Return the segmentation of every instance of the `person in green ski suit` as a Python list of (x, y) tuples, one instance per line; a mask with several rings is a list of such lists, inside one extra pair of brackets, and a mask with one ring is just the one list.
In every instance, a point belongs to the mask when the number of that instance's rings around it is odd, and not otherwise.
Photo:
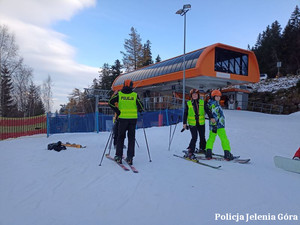
[(212, 113), (215, 120), (215, 123), (214, 123), (210, 121), (210, 128), (209, 137), (206, 144), (206, 158), (211, 160), (212, 156), (212, 151), (216, 136), (218, 135), (221, 141), (221, 144), (224, 151), (224, 158), (229, 161), (229, 160), (233, 160), (233, 155), (231, 154), (231, 150), (230, 143), (227, 137), (225, 129), (225, 117), (222, 108), (219, 103), (222, 95), (220, 91), (218, 90), (213, 90), (211, 93), (211, 98), (208, 102), (207, 104)]

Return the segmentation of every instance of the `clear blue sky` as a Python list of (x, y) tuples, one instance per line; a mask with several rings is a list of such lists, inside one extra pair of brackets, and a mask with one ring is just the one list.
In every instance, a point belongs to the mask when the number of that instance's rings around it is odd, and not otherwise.
[(97, 5), (82, 11), (73, 17), (71, 21), (61, 21), (52, 28), (69, 36), (67, 42), (76, 47), (78, 51), (76, 58), (78, 62), (92, 66), (100, 67), (105, 63), (113, 64), (116, 59), (123, 59), (119, 51), (124, 51), (123, 43), (125, 39), (129, 38), (130, 29), (132, 26), (136, 28), (142, 39), (142, 44), (149, 40), (152, 42), (152, 47), (153, 59), (159, 54), (163, 60), (182, 54), (183, 50), (183, 17), (174, 13), (185, 4), (190, 3), (193, 9), (187, 13), (187, 33), (186, 48), (187, 52), (215, 43), (219, 42), (246, 49), (248, 44), (252, 46), (255, 44), (258, 34), (277, 19), (284, 29), (292, 12), (299, 1), (291, 0), (194, 0), (187, 1), (175, 0), (131, 0), (127, 1), (121, 0), (113, 0), (109, 1), (97, 1)]
[(186, 52), (192, 51), (218, 42), (246, 49), (248, 44), (252, 47), (256, 42), (257, 36), (276, 20), (280, 23), (281, 27), (285, 27), (296, 5), (300, 6), (300, 0), (191, 0), (187, 1), (177, 0), (97, 0), (28, 0), (24, 1), (16, 0), (0, 0), (0, 24), (7, 25), (14, 34), (25, 64), (34, 69), (34, 83), (40, 85), (50, 75), (53, 81), (53, 110), (59, 109), (61, 104), (66, 104), (70, 93), (76, 88), (82, 89), (92, 84), (92, 80), (98, 77), (99, 68), (105, 63), (112, 65), (116, 59), (123, 60), (120, 51), (124, 51), (124, 41), (129, 38), (130, 27), (136, 28), (144, 43), (149, 39), (152, 43), (152, 50), (153, 60), (159, 54), (163, 60), (183, 54), (183, 17), (174, 13), (185, 4), (191, 4), (192, 9), (187, 14), (187, 29)]

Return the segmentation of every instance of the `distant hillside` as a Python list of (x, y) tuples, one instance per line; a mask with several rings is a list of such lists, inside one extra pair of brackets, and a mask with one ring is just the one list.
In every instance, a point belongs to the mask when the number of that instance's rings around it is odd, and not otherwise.
[(253, 88), (253, 92), (249, 96), (249, 101), (251, 102), (268, 103), (266, 104), (283, 105), (283, 114), (289, 114), (295, 112), (300, 111), (300, 75), (294, 75), (290, 76), (264, 80), (258, 83), (249, 85)]

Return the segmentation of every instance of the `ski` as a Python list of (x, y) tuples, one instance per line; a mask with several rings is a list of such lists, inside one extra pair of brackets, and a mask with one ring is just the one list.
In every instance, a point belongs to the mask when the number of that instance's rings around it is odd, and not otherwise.
[[(249, 162), (251, 160), (249, 159), (240, 159), (240, 156), (233, 156), (234, 158), (233, 160), (229, 160), (237, 163), (245, 164)], [(222, 161), (229, 161), (225, 159), (223, 155), (218, 154), (214, 154), (213, 152), (213, 156), (212, 158), (213, 160)], [(200, 153), (195, 153), (197, 159), (204, 160), (209, 160), (205, 158), (204, 154)], [(188, 151), (184, 150), (183, 151), (186, 155)]]
[[(219, 154), (212, 153), (213, 156), (224, 157), (223, 155)], [(195, 151), (194, 154), (199, 155), (204, 155), (204, 153), (199, 153)], [(237, 159), (241, 157), (239, 156), (234, 156), (233, 155), (234, 159)], [(181, 151), (184, 153), (185, 153), (189, 152), (186, 150)]]
[[(249, 162), (251, 160), (249, 159), (243, 159), (235, 158), (232, 160), (226, 160), (223, 156), (221, 157), (217, 157), (213, 156), (212, 159), (213, 160), (222, 161), (226, 161), (230, 162), (231, 161), (237, 163), (245, 164)], [(209, 160), (211, 159), (206, 159), (205, 156), (203, 156), (197, 155), (196, 158), (200, 160)]]
[(196, 163), (200, 165), (206, 166), (211, 168), (218, 169), (222, 166), (215, 166), (200, 162), (198, 161), (200, 160), (192, 160), (188, 158), (185, 158), (185, 157), (174, 154), (173, 155), (173, 156), (181, 158), (186, 160), (189, 161)]
[(124, 165), (115, 161), (113, 157), (112, 157), (108, 154), (104, 155), (109, 159), (113, 161), (119, 165), (124, 171), (128, 171), (131, 169), (129, 169)]
[(124, 155), (123, 158), (126, 163), (134, 173), (138, 173), (139, 171), (132, 165), (128, 164), (127, 160), (126, 162)]
[(72, 143), (74, 144), (72, 144), (68, 142), (64, 143), (61, 144), (67, 147), (82, 148), (86, 148), (86, 146), (81, 146), (83, 145)]
[[(212, 153), (213, 156), (222, 157), (224, 157), (224, 155)], [(241, 157), (239, 156), (234, 156), (233, 155), (234, 159), (239, 159)]]

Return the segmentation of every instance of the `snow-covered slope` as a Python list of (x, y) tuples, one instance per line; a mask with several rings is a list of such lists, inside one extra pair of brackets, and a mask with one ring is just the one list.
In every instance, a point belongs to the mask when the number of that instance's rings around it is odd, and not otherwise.
[[(236, 219), (244, 219), (238, 223), (246, 223), (247, 215), (254, 216), (247, 224), (299, 224), (300, 210), (299, 197), (300, 175), (275, 168), (273, 161), (273, 155), (292, 157), (300, 145), (300, 112), (289, 115), (270, 115), (252, 112), (225, 110), (227, 134), (230, 140), (233, 154), (246, 158), (251, 158), (251, 163), (243, 165), (231, 162), (204, 161), (214, 165), (222, 165), (221, 169), (217, 170), (202, 166), (174, 157), (173, 153), (180, 154), (189, 144), (190, 136), (189, 131), (179, 132), (183, 124), (178, 124), (170, 151), (168, 151), (168, 140), (170, 127), (158, 127), (146, 129), (152, 162), (149, 161), (142, 129), (137, 130), (136, 138), (140, 146), (136, 151), (134, 163), (140, 173), (125, 172), (113, 162), (105, 158), (101, 167), (98, 167), (109, 133), (81, 133), (52, 135), (49, 139), (44, 136), (36, 136), (0, 141), (0, 225), (113, 225), (117, 224), (140, 225), (168, 224), (175, 225), (237, 224)], [(87, 145), (87, 149), (75, 149), (69, 148), (65, 151), (59, 152), (45, 150), (48, 143), (60, 141)], [(220, 142), (217, 138), (213, 152), (222, 153)], [(281, 220), (281, 215), (292, 215), (297, 221)]]
[(254, 84), (249, 84), (249, 86), (253, 88), (253, 91), (262, 92), (273, 92), (273, 93), (281, 89), (287, 89), (291, 87), (296, 86), (297, 83), (300, 79), (300, 75), (291, 75), (293, 76), (289, 76), (276, 78), (264, 80)]

